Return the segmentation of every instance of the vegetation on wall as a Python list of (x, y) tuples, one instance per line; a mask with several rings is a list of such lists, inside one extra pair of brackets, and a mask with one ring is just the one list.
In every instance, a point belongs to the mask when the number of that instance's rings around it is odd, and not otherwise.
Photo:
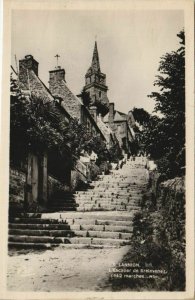
[[(167, 181), (160, 186), (155, 203), (153, 200), (152, 190), (143, 195), (142, 210), (135, 215), (133, 222), (133, 234), (131, 240), (131, 250), (125, 255), (120, 264), (136, 263), (140, 265), (139, 269), (149, 270), (143, 278), (115, 278), (111, 279), (111, 283), (113, 290), (118, 291), (129, 289), (139, 291), (143, 291), (143, 286), (146, 291), (185, 291), (185, 198), (184, 183), (182, 178), (175, 178)], [(160, 270), (160, 272), (153, 273), (153, 270)], [(142, 275), (144, 273), (138, 273)]]
[(37, 95), (33, 93), (26, 95), (22, 94), (18, 86), (17, 81), (11, 77), (11, 95), (10, 118), (10, 140), (12, 149), (16, 149), (19, 142), (23, 148), (32, 149), (35, 151), (52, 150), (57, 152), (62, 156), (66, 154), (68, 150), (71, 154), (73, 167), (83, 151), (86, 151), (90, 154), (93, 150), (98, 156), (97, 164), (99, 165), (104, 161), (109, 161), (113, 159), (116, 159), (117, 151), (111, 156), (108, 151), (105, 143), (100, 136), (95, 136), (90, 132), (87, 129), (83, 124), (79, 124), (77, 120), (72, 118), (68, 121), (65, 121), (65, 118), (59, 107), (59, 103), (55, 101), (44, 103), (41, 98), (37, 97)]

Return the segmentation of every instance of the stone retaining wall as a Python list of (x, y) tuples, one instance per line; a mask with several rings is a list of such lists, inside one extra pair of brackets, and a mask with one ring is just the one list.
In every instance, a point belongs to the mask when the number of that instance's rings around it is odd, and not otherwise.
[(26, 180), (26, 176), (24, 172), (11, 168), (10, 168), (9, 187), (9, 205), (15, 208), (23, 208), (24, 202), (25, 184)]

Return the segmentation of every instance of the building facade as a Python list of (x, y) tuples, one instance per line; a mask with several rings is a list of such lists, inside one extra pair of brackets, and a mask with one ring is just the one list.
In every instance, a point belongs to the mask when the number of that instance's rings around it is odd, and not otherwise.
[[(120, 112), (114, 109), (114, 103), (110, 103), (107, 94), (108, 88), (106, 84), (106, 75), (101, 72), (98, 51), (96, 41), (95, 43), (91, 65), (85, 76), (85, 84), (83, 91), (89, 95), (90, 102), (89, 105), (85, 105), (83, 100), (72, 93), (67, 84), (65, 78), (65, 69), (58, 66), (49, 72), (49, 87), (46, 87), (39, 77), (39, 63), (34, 59), (32, 55), (27, 55), (19, 61), (19, 72), (16, 80), (21, 91), (25, 98), (25, 101), (30, 101), (35, 96), (38, 109), (41, 105), (51, 106), (60, 117), (64, 125), (68, 125), (72, 119), (76, 119), (79, 124), (83, 124), (88, 132), (94, 137), (98, 137), (106, 145), (108, 153), (114, 146), (123, 148), (123, 153), (128, 155), (132, 152), (130, 146), (134, 138), (131, 125), (133, 117)], [(37, 206), (47, 206), (48, 202), (55, 198), (55, 188), (62, 185), (64, 190), (76, 189), (78, 181), (90, 181), (97, 173), (101, 171), (96, 164), (96, 153), (90, 154), (83, 154), (73, 170), (71, 164), (72, 158), (72, 154), (67, 144), (63, 157), (57, 152), (48, 148), (37, 151), (29, 147), (22, 147), (25, 145), (19, 145), (19, 151), (12, 147), (10, 149), (10, 202), (13, 209), (22, 205), (27, 207), (28, 210), (33, 209)], [(15, 97), (12, 93), (10, 97)], [(24, 148), (29, 150), (23, 151)]]

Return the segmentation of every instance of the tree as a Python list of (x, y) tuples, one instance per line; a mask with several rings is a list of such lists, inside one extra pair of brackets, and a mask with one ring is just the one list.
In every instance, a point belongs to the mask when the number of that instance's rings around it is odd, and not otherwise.
[(134, 107), (132, 111), (135, 121), (136, 121), (141, 125), (147, 124), (148, 123), (150, 118), (150, 114), (142, 108), (136, 108)]
[(89, 92), (85, 91), (85, 89), (83, 88), (80, 95), (77, 96), (82, 99), (83, 103), (86, 107), (89, 107), (91, 102), (91, 98)]
[(169, 177), (173, 177), (181, 174), (181, 167), (183, 167), (185, 163), (185, 37), (183, 29), (178, 35), (180, 46), (178, 50), (166, 54), (161, 58), (159, 68), (160, 75), (156, 76), (156, 81), (154, 82), (154, 86), (158, 86), (160, 90), (159, 92), (152, 92), (149, 97), (155, 100), (155, 112), (160, 113), (161, 117), (155, 120), (153, 117), (154, 126), (148, 134), (148, 149), (153, 157), (158, 160), (159, 168)]

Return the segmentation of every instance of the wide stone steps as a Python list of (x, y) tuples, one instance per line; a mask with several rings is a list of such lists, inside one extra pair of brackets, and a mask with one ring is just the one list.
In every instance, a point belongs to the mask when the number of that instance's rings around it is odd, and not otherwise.
[(87, 190), (80, 191), (73, 193), (67, 193), (66, 197), (60, 197), (54, 200), (47, 213), (37, 214), (21, 214), (10, 219), (9, 228), (9, 247), (26, 248), (45, 249), (52, 248), (57, 246), (74, 248), (91, 247), (118, 247), (130, 244), (133, 231), (133, 222), (134, 214), (140, 210), (140, 204), (144, 192), (147, 188), (147, 173), (143, 166), (130, 162), (121, 169), (116, 171), (109, 175), (100, 175), (97, 181), (93, 181)]
[(30, 214), (19, 216), (10, 220), (9, 229), (9, 247), (26, 248), (45, 248), (69, 244), (76, 248), (78, 244), (86, 247), (91, 246), (103, 247), (107, 246), (118, 247), (124, 245), (129, 244), (133, 229), (132, 224), (132, 214), (125, 212), (126, 213), (113, 212), (102, 212), (92, 213), (67, 212), (65, 213), (49, 213), (41, 214)]

